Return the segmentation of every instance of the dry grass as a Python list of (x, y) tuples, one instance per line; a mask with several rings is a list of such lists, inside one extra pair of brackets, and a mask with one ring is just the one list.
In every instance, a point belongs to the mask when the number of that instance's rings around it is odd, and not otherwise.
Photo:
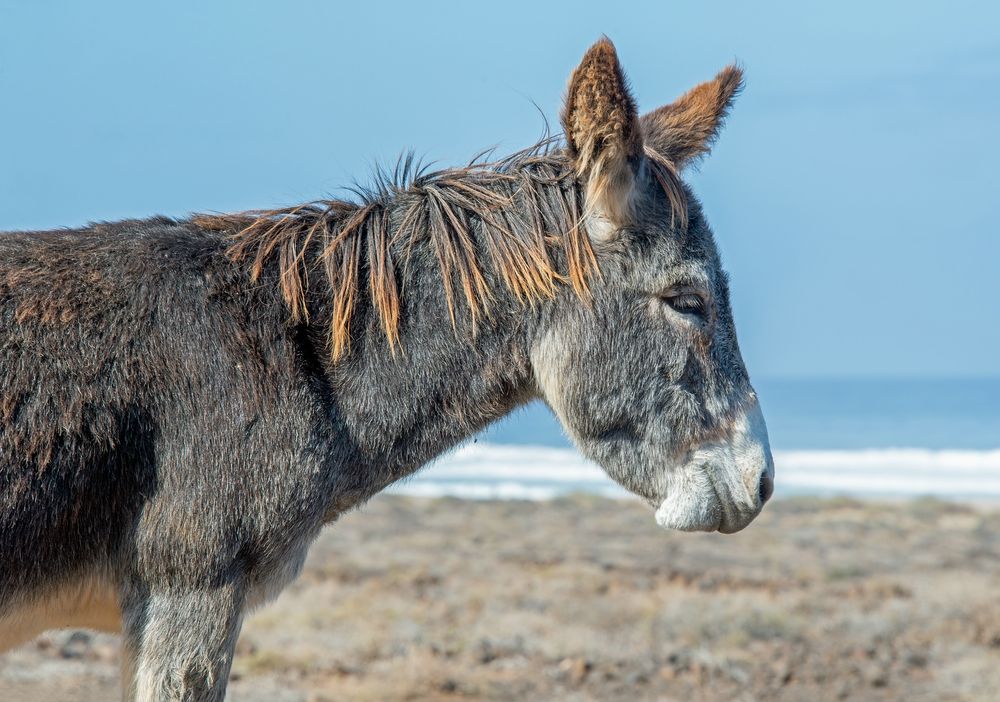
[[(747, 531), (734, 536), (666, 533), (657, 529), (649, 512), (638, 504), (582, 497), (547, 503), (486, 503), (380, 497), (321, 536), (302, 577), (277, 601), (248, 620), (241, 640), (229, 698), (235, 700), (745, 700), (993, 700), (1000, 682), (1000, 513), (927, 500), (892, 505), (818, 500), (779, 500)], [(0, 699), (103, 699), (115, 696), (115, 640), (96, 636), (68, 660), (61, 650), (68, 634), (59, 632), (0, 659)]]

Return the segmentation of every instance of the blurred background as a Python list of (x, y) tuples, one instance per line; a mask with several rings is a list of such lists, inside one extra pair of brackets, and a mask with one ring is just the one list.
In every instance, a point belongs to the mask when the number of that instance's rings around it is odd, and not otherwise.
[[(233, 694), (252, 698), (264, 678), (278, 680), (268, 700), (325, 688), (352, 698), (435, 697), (721, 699), (896, 699), (990, 699), (999, 638), (994, 501), (1000, 496), (1000, 216), (995, 169), (1000, 159), (1000, 9), (988, 2), (532, 3), (171, 2), (0, 1), (0, 230), (40, 229), (122, 218), (273, 207), (338, 194), (407, 150), (442, 165), (461, 164), (486, 147), (507, 153), (536, 141), (547, 125), (556, 132), (566, 79), (588, 46), (604, 33), (615, 42), (643, 111), (664, 104), (736, 59), (746, 68), (747, 84), (713, 153), (688, 179), (704, 204), (732, 279), (732, 298), (743, 354), (763, 403), (776, 456), (778, 500), (755, 527), (732, 539), (655, 533), (651, 519), (572, 449), (546, 407), (531, 405), (406, 483), (355, 516), (318, 549), (304, 586), (320, 588), (309, 597), (370, 597), (316, 630), (349, 629), (321, 642), (337, 663), (274, 641), (265, 624), (251, 620)], [(68, 684), (101, 696), (115, 651), (99, 638), (81, 645), (86, 666)], [(446, 532), (456, 568), (440, 572), (399, 552), (436, 554)], [(27, 654), (77, 660), (65, 636)], [(371, 601), (389, 578), (396, 585), (393, 615)], [(428, 601), (465, 598), (470, 590), (491, 595), (438, 612)], [(565, 588), (535, 595), (546, 567)], [(0, 668), (8, 683), (30, 667), (9, 658)], [(375, 679), (404, 681), (399, 688), (365, 688)], [(633, 604), (627, 613), (612, 608), (626, 593)], [(845, 642), (820, 655), (820, 639)], [(718, 620), (703, 607), (735, 614)], [(485, 675), (476, 683), (456, 670)]]

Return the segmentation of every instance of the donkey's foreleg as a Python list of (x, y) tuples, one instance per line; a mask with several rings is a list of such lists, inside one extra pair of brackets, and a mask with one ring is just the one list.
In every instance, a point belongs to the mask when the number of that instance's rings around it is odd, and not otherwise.
[(123, 699), (139, 702), (169, 701), (202, 702), (223, 700), (235, 646), (241, 624), (244, 595), (242, 587), (231, 584), (225, 585), (180, 591), (155, 591), (132, 598), (125, 608), (123, 620), (125, 635), (123, 658)]

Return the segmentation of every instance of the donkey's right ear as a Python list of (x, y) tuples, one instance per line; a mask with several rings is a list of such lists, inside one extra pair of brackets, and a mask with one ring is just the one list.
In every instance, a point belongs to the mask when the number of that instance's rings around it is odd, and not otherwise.
[(569, 151), (578, 177), (584, 186), (585, 202), (590, 234), (597, 238), (605, 238), (631, 221), (636, 174), (643, 155), (643, 144), (638, 114), (613, 44), (605, 37), (588, 50), (571, 77), (561, 117)]

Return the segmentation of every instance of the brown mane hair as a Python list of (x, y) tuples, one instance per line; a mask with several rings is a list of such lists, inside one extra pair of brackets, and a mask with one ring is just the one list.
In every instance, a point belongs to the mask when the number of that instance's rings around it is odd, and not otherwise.
[[(408, 156), (400, 161), (392, 175), (379, 170), (374, 188), (356, 191), (361, 201), (319, 200), (287, 208), (195, 216), (192, 221), (203, 228), (234, 231), (227, 253), (232, 260), (249, 263), (251, 280), (258, 281), (270, 261), (277, 259), (281, 291), (294, 322), (308, 321), (307, 290), (312, 270), (318, 267), (325, 275), (332, 299), (329, 344), (334, 363), (349, 351), (351, 322), (365, 267), (370, 298), (393, 353), (399, 345), (400, 291), (396, 274), (401, 262), (404, 272), (415, 244), (426, 238), (437, 260), (452, 325), (456, 329), (456, 293), (460, 291), (470, 314), (473, 332), (480, 317), (489, 317), (495, 297), (484, 273), (485, 258), (520, 304), (530, 304), (555, 295), (557, 285), (568, 283), (585, 300), (589, 295), (589, 277), (600, 272), (589, 237), (581, 224), (584, 209), (572, 162), (554, 138), (546, 138), (531, 147), (495, 162), (478, 159), (466, 166), (427, 173)], [(674, 215), (684, 219), (684, 195), (676, 171), (660, 156), (646, 161), (668, 197)], [(560, 273), (549, 251), (561, 248), (568, 269)], [(473, 236), (472, 222), (478, 222), (478, 238)], [(318, 256), (309, 254), (317, 246)]]

